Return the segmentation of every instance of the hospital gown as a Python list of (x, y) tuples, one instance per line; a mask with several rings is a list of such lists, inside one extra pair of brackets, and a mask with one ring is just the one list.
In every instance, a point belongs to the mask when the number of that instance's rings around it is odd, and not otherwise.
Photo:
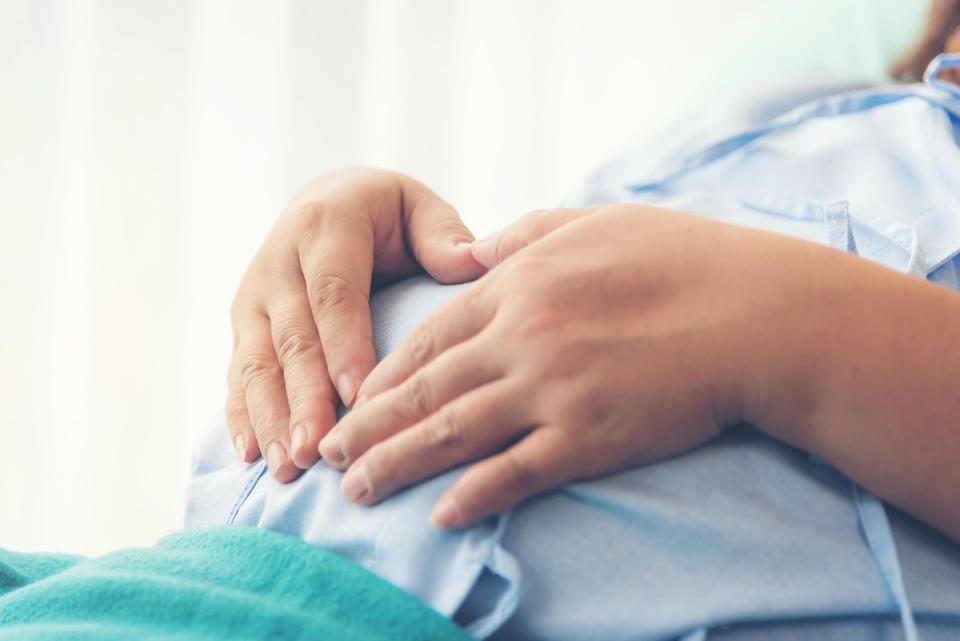
[[(433, 502), (465, 468), (459, 467), (402, 492), (372, 508), (353, 505), (338, 493), (341, 474), (320, 461), (290, 485), (275, 483), (263, 462), (237, 463), (222, 415), (217, 417), (197, 452), (184, 520), (186, 529), (235, 522), (281, 531), (332, 550), (412, 593), (480, 638), (565, 640), (724, 639), (917, 639), (960, 639), (960, 545), (885, 504), (825, 462), (743, 425), (678, 458), (593, 480), (565, 485), (460, 532), (437, 530), (426, 522)], [(648, 203), (823, 243), (954, 289), (960, 281), (960, 90), (936, 83), (874, 88), (819, 80), (729, 101), (657, 142), (645, 142), (603, 167), (564, 204)], [(430, 311), (468, 285), (442, 286), (420, 276), (376, 293), (371, 301), (377, 357), (383, 358)]]

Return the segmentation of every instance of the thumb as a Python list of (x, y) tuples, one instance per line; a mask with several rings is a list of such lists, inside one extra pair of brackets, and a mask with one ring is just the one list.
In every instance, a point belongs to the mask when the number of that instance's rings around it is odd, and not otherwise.
[(407, 244), (416, 261), (436, 280), (446, 283), (456, 283), (474, 280), (486, 272), (486, 268), (475, 260), (470, 250), (474, 237), (453, 207), (424, 186), (417, 183), (409, 186), (404, 190), (404, 210)]
[(561, 208), (549, 210), (536, 210), (528, 213), (503, 230), (474, 243), (471, 248), (472, 253), (477, 262), (489, 269), (502, 262), (518, 251), (560, 227), (592, 212), (592, 209), (572, 208)]

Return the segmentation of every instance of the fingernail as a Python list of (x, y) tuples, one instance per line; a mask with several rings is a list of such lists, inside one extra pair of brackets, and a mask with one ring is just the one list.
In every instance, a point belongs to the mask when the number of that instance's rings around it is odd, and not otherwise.
[(347, 406), (351, 406), (352, 403), (357, 390), (357, 384), (353, 376), (349, 372), (344, 372), (337, 378), (337, 389), (343, 403)]
[(307, 436), (306, 428), (301, 424), (294, 427), (291, 437), (291, 452), (295, 453), (299, 450), (306, 440)]
[(234, 444), (238, 457), (241, 462), (245, 462), (246, 456), (246, 451), (245, 440), (242, 434), (238, 434), (235, 438)]
[(278, 470), (286, 460), (286, 453), (284, 447), (279, 442), (275, 441), (268, 446), (267, 455), (267, 459), (268, 467), (275, 476)]
[(353, 466), (348, 470), (341, 483), (341, 493), (350, 501), (358, 501), (368, 494), (370, 490), (367, 476), (363, 464)]
[(458, 251), (459, 250), (469, 249), (472, 245), (472, 243), (466, 241), (456, 242), (455, 247)]
[(330, 432), (320, 443), (318, 448), (322, 458), (332, 466), (339, 469), (345, 464), (346, 458), (342, 444), (342, 439), (339, 434), (335, 432)]
[(471, 246), (471, 253), (476, 261), (485, 267), (492, 268), (494, 261), (484, 254), (489, 253), (490, 249), (489, 248), (495, 238), (492, 236), (474, 242)]
[(435, 507), (430, 516), (430, 522), (434, 527), (443, 528), (452, 528), (457, 525), (459, 518), (459, 512), (456, 505), (452, 499), (442, 499)]

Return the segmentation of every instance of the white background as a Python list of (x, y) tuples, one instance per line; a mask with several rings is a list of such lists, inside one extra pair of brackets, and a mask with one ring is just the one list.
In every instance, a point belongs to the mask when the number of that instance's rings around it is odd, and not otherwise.
[[(246, 2), (0, 1), (0, 547), (95, 554), (123, 546), (150, 544), (170, 529), (178, 513), (193, 439), (223, 402), (230, 343), (228, 308), (242, 271), (291, 193), (309, 177), (336, 167), (359, 164), (392, 167), (418, 177), (458, 207), (477, 234), (492, 231), (530, 208), (551, 206), (596, 163), (689, 109), (709, 104), (712, 93), (758, 77), (738, 68), (715, 74), (728, 52), (753, 46), (758, 70), (793, 65), (790, 51), (762, 38), (755, 21), (774, 4), (766, 0), (587, 1)], [(888, 62), (877, 59), (874, 75)]]

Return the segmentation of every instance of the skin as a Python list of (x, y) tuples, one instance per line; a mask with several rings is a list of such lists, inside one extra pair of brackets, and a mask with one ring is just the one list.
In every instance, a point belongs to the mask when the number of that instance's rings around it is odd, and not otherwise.
[[(941, 345), (955, 345), (960, 321), (960, 295), (849, 255), (798, 240), (638, 205), (532, 213), (499, 234), (476, 244), (452, 207), (420, 183), (392, 171), (352, 169), (317, 178), (296, 195), (244, 275), (231, 311), (235, 344), (228, 375), (227, 421), (241, 460), (251, 462), (265, 452), (271, 475), (287, 483), (322, 456), (345, 473), (342, 489), (351, 500), (372, 505), (404, 486), (466, 461), (477, 461), (440, 499), (430, 518), (439, 527), (461, 527), (571, 479), (591, 477), (680, 454), (738, 422), (751, 422), (777, 438), (821, 456), (882, 497), (960, 541), (958, 441), (958, 403), (947, 383), (960, 375), (960, 359)], [(382, 284), (423, 270), (444, 283), (473, 281), (490, 269), (477, 284), (441, 308), (376, 368), (370, 336), (369, 292)], [(936, 53), (960, 51), (960, 0), (936, 0), (921, 43), (891, 71), (900, 78), (918, 77)], [(336, 402), (341, 399), (355, 410), (334, 428)], [(958, 83), (960, 70), (947, 70), (940, 77)]]
[[(954, 30), (945, 43), (944, 50), (947, 53), (960, 53), (960, 27)], [(939, 73), (938, 77), (944, 80), (960, 85), (960, 68), (955, 67), (953, 68), (944, 70)]]
[(373, 370), (360, 389), (361, 403), (319, 444), (327, 461), (347, 470), (341, 486), (346, 497), (364, 504), (376, 503), (402, 487), (465, 461), (477, 461), (440, 497), (430, 519), (438, 526), (460, 528), (569, 480), (591, 477), (681, 454), (740, 422), (753, 423), (770, 435), (825, 458), (868, 489), (960, 540), (960, 403), (952, 382), (960, 373), (960, 354), (942, 347), (960, 341), (960, 297), (955, 292), (818, 244), (632, 203), (595, 209), (536, 212), (473, 249), (479, 261), (494, 268), (470, 289), (437, 310)]
[[(934, 0), (931, 4), (926, 24), (919, 40), (916, 45), (894, 64), (890, 71), (891, 77), (910, 82), (921, 80), (924, 72), (930, 61), (940, 53), (953, 53), (960, 52), (960, 0)], [(946, 70), (939, 75), (941, 79), (960, 84), (960, 70)]]
[(326, 175), (308, 183), (295, 195), (244, 275), (231, 309), (234, 338), (232, 359), (228, 371), (227, 423), (240, 460), (250, 462), (264, 453), (271, 473), (280, 482), (289, 482), (318, 460), (317, 442), (334, 425), (338, 400), (351, 406), (359, 385), (376, 363), (372, 342), (368, 301), (371, 288), (424, 270), (439, 281), (448, 283), (472, 280), (485, 271), (470, 254), (469, 243), (474, 238), (451, 206), (417, 181), (394, 172), (366, 169), (349, 169)]

